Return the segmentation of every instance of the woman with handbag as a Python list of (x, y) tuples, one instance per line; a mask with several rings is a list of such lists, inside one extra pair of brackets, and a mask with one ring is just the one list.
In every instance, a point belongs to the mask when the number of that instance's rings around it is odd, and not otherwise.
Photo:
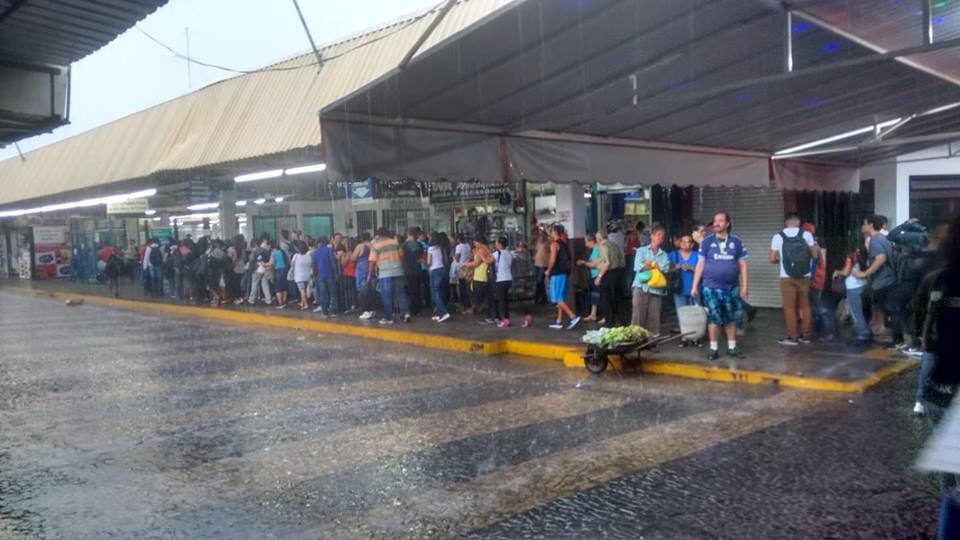
[(859, 272), (867, 266), (862, 250), (857, 248), (860, 242), (853, 242), (854, 246), (846, 258), (843, 268), (834, 272), (832, 287), (834, 293), (845, 296), (853, 325), (855, 336), (852, 344), (860, 346), (866, 346), (870, 344), (871, 338), (871, 333), (864, 310), (863, 297), (868, 280), (854, 276), (854, 272)]
[(670, 261), (668, 253), (662, 247), (667, 234), (663, 226), (655, 226), (651, 232), (649, 244), (641, 247), (636, 252), (634, 266), (636, 273), (633, 283), (632, 305), (633, 309), (631, 324), (645, 328), (654, 336), (660, 335), (660, 316), (663, 297), (667, 296), (669, 290), (665, 274), (670, 268)]

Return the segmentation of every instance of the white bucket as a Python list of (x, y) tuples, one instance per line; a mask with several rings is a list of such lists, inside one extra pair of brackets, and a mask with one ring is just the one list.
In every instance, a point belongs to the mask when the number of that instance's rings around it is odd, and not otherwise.
[(707, 321), (707, 312), (706, 308), (699, 306), (683, 306), (678, 309), (678, 317), (680, 325), (680, 329), (686, 340), (696, 340), (701, 339), (706, 335)]

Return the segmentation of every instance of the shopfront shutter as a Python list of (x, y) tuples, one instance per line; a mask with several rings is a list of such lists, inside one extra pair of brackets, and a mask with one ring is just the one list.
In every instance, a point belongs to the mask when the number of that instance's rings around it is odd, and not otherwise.
[(711, 223), (715, 212), (724, 211), (730, 214), (733, 224), (733, 232), (742, 239), (750, 254), (749, 266), (750, 280), (750, 304), (759, 307), (781, 308), (782, 304), (779, 289), (779, 273), (778, 266), (768, 263), (768, 257), (772, 235), (783, 228), (784, 212), (783, 194), (782, 190), (770, 188), (707, 187), (698, 189), (694, 196), (694, 214), (699, 222)]

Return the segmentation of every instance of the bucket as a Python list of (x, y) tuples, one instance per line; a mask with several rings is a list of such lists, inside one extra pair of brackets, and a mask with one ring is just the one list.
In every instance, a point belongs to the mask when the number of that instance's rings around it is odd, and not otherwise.
[(698, 340), (703, 338), (706, 332), (707, 322), (707, 309), (701, 306), (683, 306), (677, 309), (681, 334), (684, 334), (686, 340)]

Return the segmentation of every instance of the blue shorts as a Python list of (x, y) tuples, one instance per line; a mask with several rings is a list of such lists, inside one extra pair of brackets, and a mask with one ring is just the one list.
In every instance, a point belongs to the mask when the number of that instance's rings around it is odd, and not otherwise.
[(702, 290), (703, 302), (708, 311), (708, 323), (721, 326), (735, 324), (742, 320), (743, 316), (743, 305), (739, 295), (739, 287), (727, 289), (711, 288), (704, 287)]
[(567, 290), (568, 275), (564, 274), (560, 275), (551, 275), (550, 277), (549, 290), (551, 303), (557, 304), (563, 302), (565, 302)]

